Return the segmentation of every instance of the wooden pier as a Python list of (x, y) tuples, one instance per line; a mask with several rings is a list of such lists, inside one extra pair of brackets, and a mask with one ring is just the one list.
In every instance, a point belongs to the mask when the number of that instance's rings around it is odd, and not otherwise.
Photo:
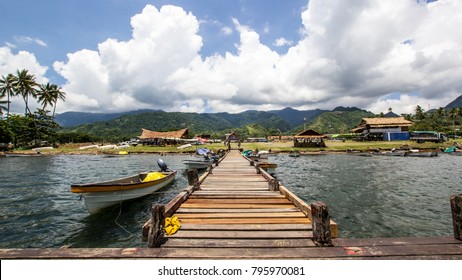
[[(143, 227), (143, 236), (147, 241), (146, 248), (82, 248), (46, 249), (0, 249), (0, 259), (107, 259), (126, 258), (199, 259), (462, 259), (462, 194), (451, 198), (451, 204), (453, 208), (454, 237), (383, 238), (361, 239), (339, 239), (337, 223), (330, 221), (326, 205), (322, 203), (307, 204), (252, 162), (243, 157), (238, 151), (232, 150), (218, 165), (199, 178), (195, 172), (189, 172), (189, 186), (166, 205), (153, 205), (151, 218)], [(176, 215), (181, 221), (181, 229), (174, 234), (167, 236), (164, 229), (165, 218)]]
[[(166, 216), (177, 216), (181, 222), (181, 228), (176, 234), (164, 237), (167, 241), (151, 241), (151, 246), (155, 247), (154, 243), (160, 243), (165, 252), (180, 257), (182, 251), (187, 256), (203, 257), (203, 253), (199, 250), (228, 252), (230, 257), (242, 256), (242, 254), (251, 254), (253, 249), (266, 250), (276, 253), (277, 250), (286, 251), (291, 248), (317, 247), (313, 241), (312, 220), (311, 208), (264, 171), (253, 166), (253, 162), (246, 159), (237, 150), (232, 150), (220, 164), (207, 173), (204, 178), (184, 194), (181, 194), (168, 205), (164, 209)], [(145, 237), (151, 238), (153, 226), (152, 220), (146, 224)], [(336, 237), (338, 232), (336, 223), (331, 222), (329, 229), (332, 237)], [(147, 228), (152, 229), (150, 235)]]

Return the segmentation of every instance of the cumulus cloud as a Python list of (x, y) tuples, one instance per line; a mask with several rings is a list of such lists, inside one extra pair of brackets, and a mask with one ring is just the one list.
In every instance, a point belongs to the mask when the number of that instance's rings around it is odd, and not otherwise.
[(277, 39), (273, 42), (273, 46), (279, 47), (286, 46), (291, 46), (293, 45), (293, 41), (285, 39), (285, 38), (282, 37)]
[[(437, 107), (445, 105), (462, 93), (462, 29), (462, 18), (458, 13), (462, 8), (462, 2), (457, 0), (441, 0), (428, 4), (413, 0), (391, 1), (368, 1), (309, 0), (307, 9), (301, 13), (302, 23), (299, 42), (292, 42), (280, 37), (273, 46), (290, 46), (287, 53), (279, 54), (261, 42), (259, 34), (249, 26), (241, 25), (238, 19), (233, 19), (234, 28), (240, 36), (235, 49), (224, 54), (201, 57), (202, 39), (199, 35), (200, 22), (194, 15), (174, 6), (164, 6), (159, 9), (150, 5), (131, 19), (132, 37), (128, 42), (110, 38), (99, 44), (97, 50), (82, 50), (68, 55), (68, 61), (54, 63), (54, 69), (68, 81), (63, 88), (67, 92), (66, 109), (94, 110), (127, 110), (139, 108), (159, 108), (171, 111), (222, 111), (235, 112), (247, 109), (274, 109), (290, 106), (302, 109), (331, 109), (337, 106), (356, 106), (378, 112), (386, 111), (391, 106), (397, 113), (411, 113), (416, 105)], [(231, 34), (233, 29), (221, 29), (222, 34)]]
[[(39, 64), (34, 54), (26, 51), (20, 51), (14, 54), (9, 46), (0, 47), (0, 48), (0, 76), (5, 76), (9, 74), (16, 74), (17, 70), (27, 69), (30, 73), (36, 77), (36, 82), (43, 84), (49, 82), (45, 75), (48, 68)], [(24, 112), (24, 104), (19, 96), (12, 99), (11, 108), (12, 113), (20, 113)], [(30, 108), (34, 109), (37, 104), (34, 104), (33, 99), (30, 104)]]

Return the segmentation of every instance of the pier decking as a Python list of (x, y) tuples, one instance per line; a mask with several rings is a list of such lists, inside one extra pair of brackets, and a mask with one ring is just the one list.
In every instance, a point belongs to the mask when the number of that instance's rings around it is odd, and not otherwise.
[[(167, 237), (167, 241), (161, 245), (166, 256), (184, 257), (189, 256), (203, 257), (204, 251), (209, 256), (218, 253), (236, 257), (246, 255), (259, 255), (251, 252), (256, 249), (270, 251), (279, 255), (289, 257), (283, 251), (289, 252), (288, 248), (297, 248), (314, 247), (311, 221), (309, 217), (308, 208), (306, 204), (299, 208), (288, 198), (295, 199), (297, 198), (284, 188), (283, 192), (270, 190), (270, 182), (261, 174), (257, 174), (255, 167), (250, 165), (249, 161), (242, 157), (238, 151), (231, 151), (227, 156), (205, 179), (200, 185), (200, 189), (193, 192), (188, 197), (172, 214), (176, 215), (181, 221), (181, 229), (175, 234)], [(332, 226), (336, 236), (337, 230), (334, 222)], [(299, 200), (299, 206), (304, 203)]]
[[(118, 258), (209, 259), (462, 259), (461, 224), (459, 214), (453, 219), (457, 238), (451, 237), (374, 238), (366, 239), (337, 239), (338, 233), (337, 224), (319, 222), (317, 203), (313, 209), (266, 173), (255, 167), (237, 151), (231, 151), (218, 166), (195, 181), (166, 205), (153, 205), (152, 218), (143, 226), (143, 235), (151, 248), (120, 248), (0, 249), (0, 259), (114, 259)], [(164, 235), (163, 226), (164, 217), (177, 216), (181, 221), (181, 228), (176, 234), (168, 236)], [(332, 238), (332, 246), (322, 247), (318, 240), (319, 230)], [(454, 209), (453, 213), (461, 213), (462, 195), (451, 200)], [(316, 227), (313, 235), (313, 223)], [(326, 226), (320, 229), (319, 224)]]

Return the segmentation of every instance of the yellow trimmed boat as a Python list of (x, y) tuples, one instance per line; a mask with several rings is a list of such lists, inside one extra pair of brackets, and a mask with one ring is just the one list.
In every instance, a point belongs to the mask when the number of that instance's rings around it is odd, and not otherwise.
[(119, 202), (139, 198), (151, 194), (173, 182), (177, 172), (176, 170), (169, 170), (163, 162), (159, 159), (158, 163), (161, 168), (160, 172), (153, 171), (143, 172), (133, 176), (109, 181), (84, 184), (75, 184), (71, 185), (71, 192), (81, 194), (85, 201), (86, 207), (90, 214), (94, 214), (107, 207), (121, 203)]

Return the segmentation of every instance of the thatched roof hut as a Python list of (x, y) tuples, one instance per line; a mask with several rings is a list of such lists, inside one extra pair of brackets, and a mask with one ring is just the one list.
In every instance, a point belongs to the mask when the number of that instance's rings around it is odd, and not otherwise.
[(140, 142), (145, 143), (157, 145), (162, 144), (175, 144), (182, 139), (188, 139), (189, 137), (188, 128), (184, 128), (176, 131), (161, 132), (153, 131), (145, 129), (142, 129), (142, 133), (140, 137)]

